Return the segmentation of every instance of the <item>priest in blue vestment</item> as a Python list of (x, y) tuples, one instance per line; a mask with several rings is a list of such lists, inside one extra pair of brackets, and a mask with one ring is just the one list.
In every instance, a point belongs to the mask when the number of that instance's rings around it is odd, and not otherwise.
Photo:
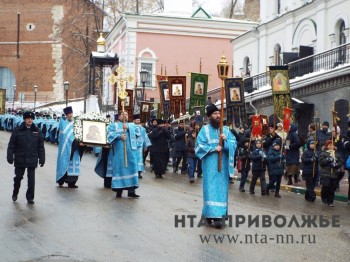
[(67, 107), (63, 109), (66, 118), (60, 118), (59, 129), (59, 143), (57, 160), (56, 175), (56, 182), (61, 186), (65, 183), (67, 183), (69, 188), (77, 188), (76, 183), (80, 174), (80, 163), (84, 148), (82, 144), (75, 138), (73, 130), (74, 120), (73, 114), (72, 107)]
[(144, 165), (144, 152), (146, 152), (147, 148), (152, 145), (145, 128), (141, 125), (140, 114), (135, 114), (134, 116), (133, 114), (133, 119), (134, 123), (139, 130), (138, 132), (140, 135), (137, 139), (138, 162), (138, 174), (139, 178), (142, 178), (142, 172), (145, 170)]
[[(224, 224), (222, 218), (228, 214), (228, 195), (229, 177), (233, 177), (234, 171), (234, 154), (237, 143), (235, 138), (228, 127), (224, 126), (222, 135), (220, 132), (220, 110), (213, 104), (206, 107), (206, 113), (209, 119), (209, 124), (205, 125), (201, 128), (196, 140), (195, 152), (197, 157), (202, 160), (203, 180), (203, 197), (204, 203), (202, 211), (202, 217), (206, 219), (209, 224), (221, 229)], [(219, 152), (222, 151), (222, 168), (220, 172), (218, 170), (218, 166)], [(220, 136), (223, 140), (222, 148), (220, 145), (219, 147)]]
[[(104, 147), (99, 154), (98, 157), (94, 170), (97, 175), (104, 179), (104, 187), (107, 188), (111, 188), (113, 169), (113, 150), (112, 146), (111, 148)], [(114, 124), (118, 123), (118, 114), (114, 114)]]
[[(134, 192), (139, 185), (138, 168), (137, 138), (140, 137), (139, 130), (134, 123), (127, 123), (128, 119), (128, 115), (126, 111), (119, 113), (119, 123), (112, 123), (108, 126), (107, 133), (107, 138), (113, 149), (113, 163), (112, 186), (113, 191), (117, 191), (116, 197), (121, 199), (123, 190), (128, 190), (128, 197), (136, 198), (140, 197)], [(125, 152), (125, 147), (126, 149), (126, 155)]]

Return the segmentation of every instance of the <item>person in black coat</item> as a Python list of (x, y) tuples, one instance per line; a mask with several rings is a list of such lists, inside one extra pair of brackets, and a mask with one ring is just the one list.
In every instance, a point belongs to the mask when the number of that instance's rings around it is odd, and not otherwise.
[(180, 120), (178, 128), (174, 131), (175, 147), (176, 161), (174, 169), (174, 173), (177, 172), (179, 165), (182, 159), (181, 175), (182, 174), (186, 174), (187, 172), (187, 161), (186, 142), (188, 137), (187, 136), (187, 132), (185, 128), (184, 121)]
[[(263, 142), (263, 149), (266, 155), (269, 151), (272, 147), (272, 144), (276, 141), (280, 141), (280, 144), (282, 144), (282, 139), (276, 132), (276, 125), (272, 123), (269, 123), (269, 133), (265, 138)], [(268, 167), (269, 162), (267, 162), (267, 166), (268, 170), (269, 181), (271, 181), (270, 170)], [(270, 189), (271, 192), (275, 190), (274, 184)]]
[(149, 137), (152, 143), (151, 152), (153, 160), (153, 169), (155, 173), (155, 177), (158, 178), (162, 178), (162, 175), (165, 174), (166, 169), (167, 165), (167, 152), (169, 151), (168, 146), (168, 139), (170, 139), (170, 134), (169, 129), (164, 126), (163, 121), (164, 120), (159, 119), (158, 121), (157, 119), (158, 126), (157, 128), (153, 128), (151, 132), (149, 133)]
[(252, 166), (252, 180), (250, 186), (250, 194), (255, 194), (255, 188), (256, 182), (258, 178), (260, 179), (261, 189), (261, 195), (265, 195), (266, 193), (266, 186), (265, 173), (266, 167), (267, 157), (263, 150), (262, 149), (262, 141), (258, 138), (255, 142), (255, 147), (253, 150), (251, 154)]
[(294, 182), (297, 183), (299, 182), (299, 175), (300, 171), (299, 166), (299, 160), (300, 156), (299, 149), (301, 145), (300, 140), (296, 132), (297, 130), (297, 126), (293, 124), (291, 124), (288, 134), (286, 138), (285, 152), (286, 160), (286, 174), (288, 177), (288, 185), (293, 185), (292, 178), (293, 176), (294, 178)]
[(313, 140), (309, 140), (307, 144), (307, 150), (305, 150), (301, 157), (303, 165), (303, 171), (302, 175), (304, 180), (305, 180), (306, 184), (305, 198), (307, 201), (314, 202), (316, 198), (316, 195), (314, 191), (316, 180), (316, 176), (317, 178), (319, 169), (318, 167), (319, 163), (318, 162), (318, 154), (315, 148), (316, 146), (315, 141)]
[(29, 204), (34, 204), (35, 176), (35, 169), (39, 163), (41, 167), (45, 165), (45, 152), (43, 136), (40, 130), (33, 124), (34, 116), (34, 112), (25, 112), (23, 115), (24, 122), (13, 131), (7, 149), (7, 160), (9, 164), (14, 164), (15, 168), (14, 187), (12, 198), (14, 202), (17, 200), (20, 186), (24, 175), (25, 169), (27, 169), (28, 183), (28, 188), (26, 194), (26, 198)]
[(245, 192), (245, 191), (244, 187), (250, 170), (251, 157), (250, 144), (250, 139), (246, 137), (242, 137), (240, 143), (240, 147), (238, 150), (238, 157), (241, 162), (241, 168), (239, 172), (241, 173), (241, 178), (239, 187), (239, 191), (241, 192)]
[(275, 197), (280, 198), (282, 198), (281, 197), (279, 193), (282, 175), (284, 170), (283, 167), (283, 160), (284, 156), (282, 155), (280, 150), (281, 146), (281, 141), (279, 140), (275, 140), (272, 145), (272, 146), (269, 151), (267, 157), (269, 164), (269, 168), (270, 176), (271, 178), (267, 187), (266, 194), (267, 195), (269, 195), (269, 190), (272, 189), (274, 184), (276, 183), (275, 192)]

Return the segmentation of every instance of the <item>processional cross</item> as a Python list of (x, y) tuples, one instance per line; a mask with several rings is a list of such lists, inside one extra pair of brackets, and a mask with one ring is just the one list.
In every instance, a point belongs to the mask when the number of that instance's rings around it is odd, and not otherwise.
[[(111, 82), (117, 83), (118, 90), (117, 94), (118, 96), (121, 100), (122, 109), (123, 115), (124, 113), (125, 101), (128, 94), (126, 90), (126, 84), (128, 83), (132, 83), (134, 80), (134, 76), (130, 74), (131, 75), (125, 75), (126, 71), (124, 66), (120, 66), (116, 69), (117, 77), (113, 74), (110, 75), (108, 79)], [(124, 151), (125, 167), (127, 167), (128, 166), (127, 155), (126, 140), (124, 140)], [(125, 119), (123, 116), (123, 121), (124, 135), (126, 135), (126, 128)]]

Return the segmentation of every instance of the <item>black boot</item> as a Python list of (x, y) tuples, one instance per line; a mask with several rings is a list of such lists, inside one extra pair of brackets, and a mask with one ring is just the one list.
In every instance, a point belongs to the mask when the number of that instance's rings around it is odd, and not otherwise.
[(275, 197), (277, 198), (281, 198), (281, 194), (280, 196), (279, 191), (275, 191)]
[(289, 175), (288, 177), (288, 181), (287, 185), (293, 185), (292, 178), (293, 177)]

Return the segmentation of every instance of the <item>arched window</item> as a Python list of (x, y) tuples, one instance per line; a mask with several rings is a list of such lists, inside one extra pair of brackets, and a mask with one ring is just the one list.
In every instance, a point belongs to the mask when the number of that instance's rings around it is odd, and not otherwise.
[(277, 14), (281, 14), (281, 0), (277, 0)]
[(282, 64), (281, 57), (281, 46), (278, 44), (276, 44), (274, 48), (274, 65), (280, 65)]
[(242, 78), (243, 77), (250, 77), (251, 75), (252, 65), (251, 65), (249, 57), (245, 57), (243, 61), (243, 66), (244, 67), (240, 68)]
[(6, 100), (13, 100), (14, 92), (14, 91), (13, 87), (16, 82), (15, 76), (14, 75), (10, 69), (5, 67), (0, 67), (0, 88), (5, 89), (6, 89)]
[(339, 31), (339, 45), (345, 44), (346, 42), (346, 37), (344, 32), (345, 28), (345, 23), (343, 20), (340, 24)]
[[(156, 82), (155, 84), (156, 78), (155, 80), (156, 70), (156, 63), (158, 59), (156, 56), (154, 51), (148, 48), (146, 48), (141, 51), (140, 52), (137, 58), (138, 62), (138, 71), (145, 70), (147, 70), (149, 74), (148, 77), (147, 81), (145, 84), (146, 88), (155, 88)], [(142, 79), (139, 79), (139, 83), (140, 87), (142, 85), (141, 80)]]

